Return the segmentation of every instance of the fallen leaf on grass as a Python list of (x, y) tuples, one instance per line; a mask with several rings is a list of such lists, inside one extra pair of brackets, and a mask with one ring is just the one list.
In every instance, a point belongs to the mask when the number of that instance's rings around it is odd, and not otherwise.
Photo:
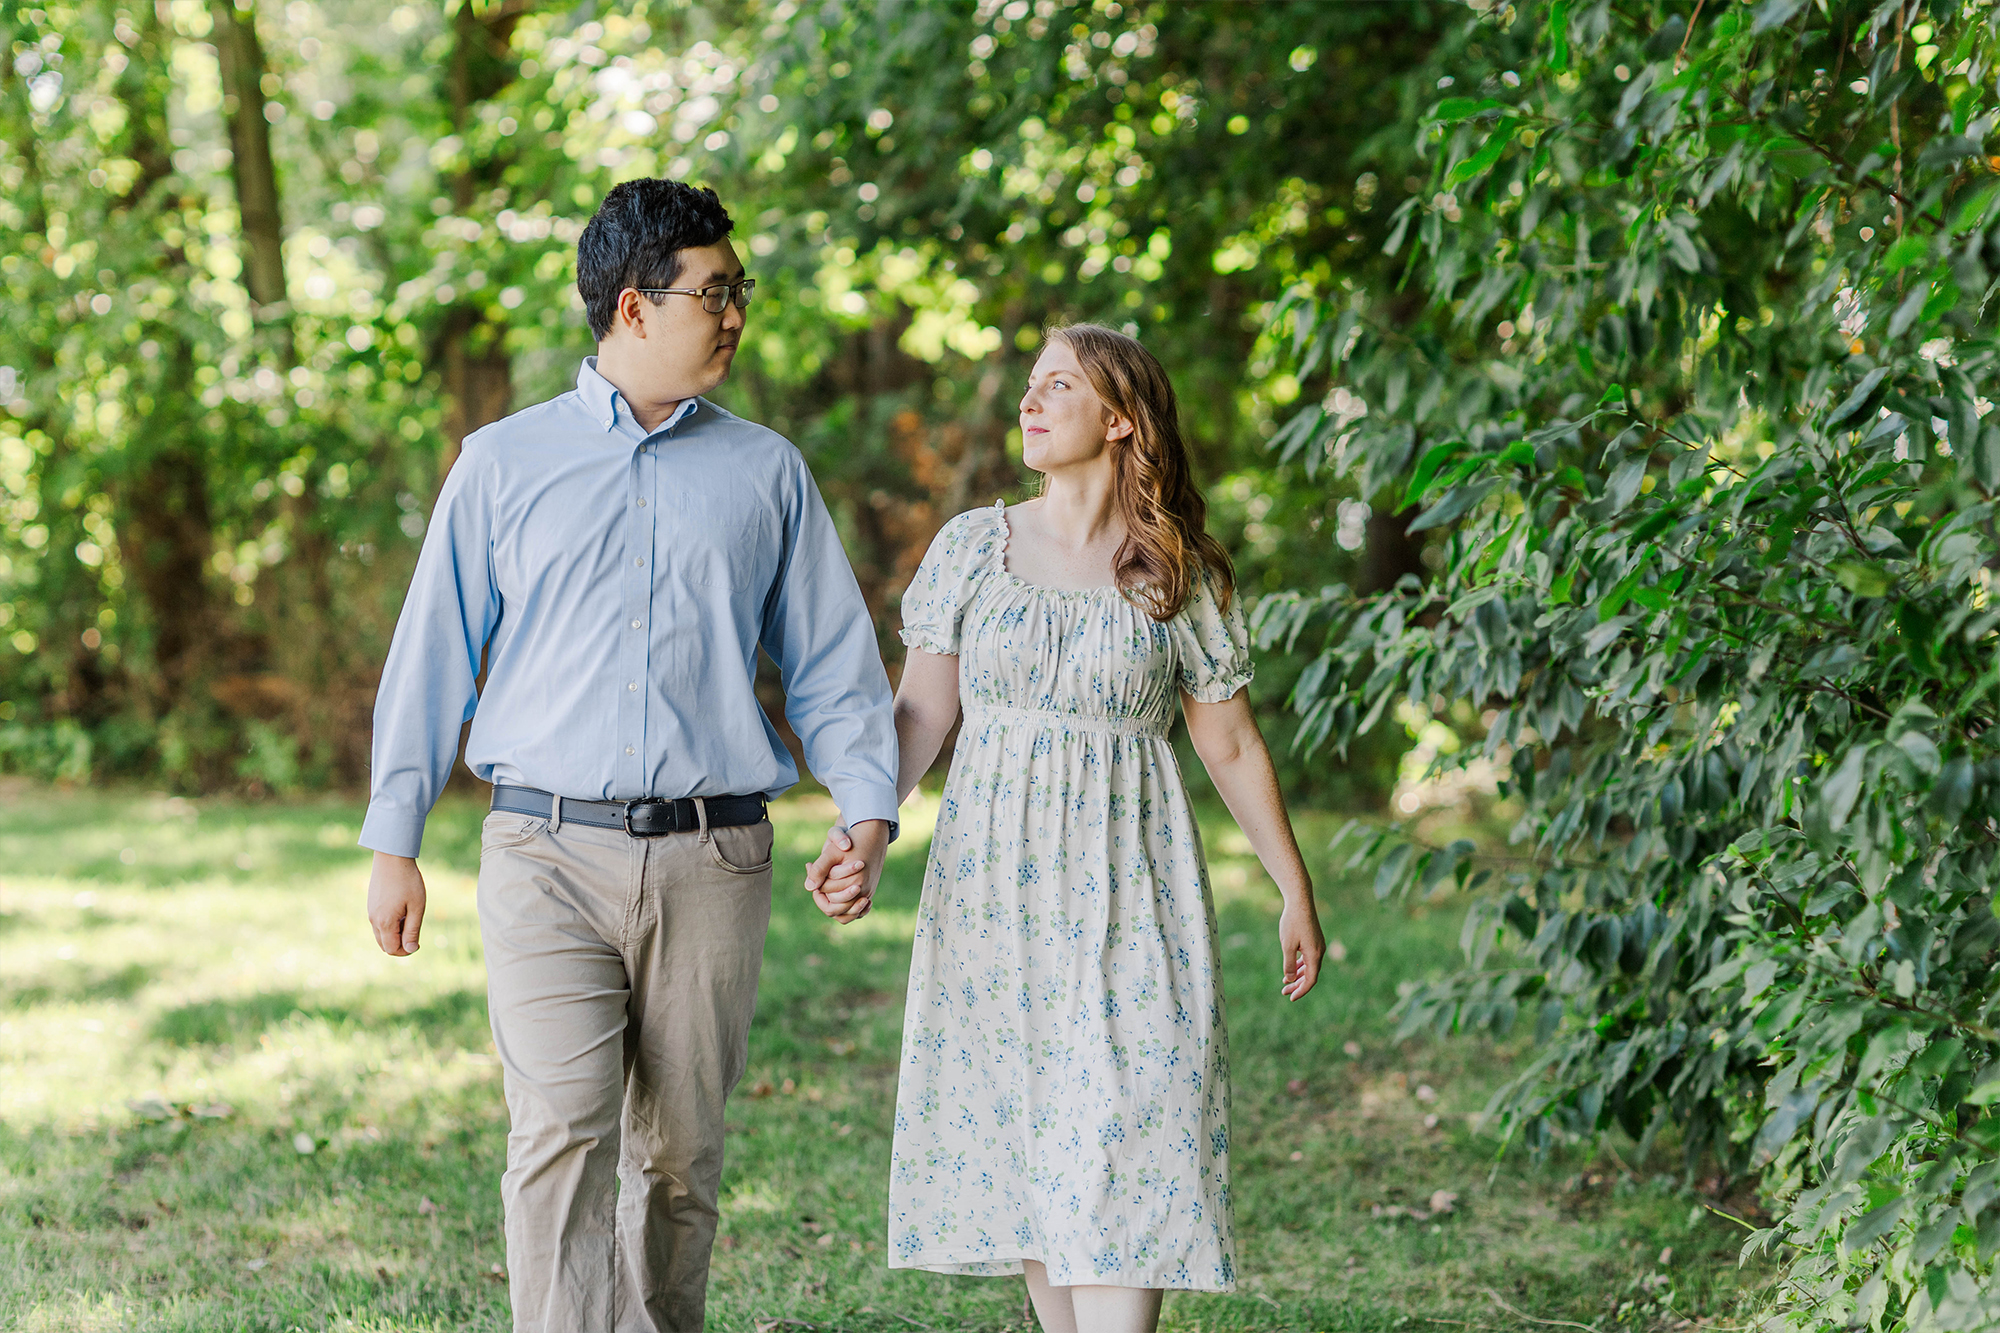
[(1376, 1204), (1371, 1206), (1371, 1217), (1389, 1220), (1406, 1217), (1415, 1222), (1421, 1223), (1456, 1211), (1458, 1195), (1452, 1191), (1440, 1189), (1433, 1192), (1426, 1207)]
[(316, 1151), (317, 1145), (312, 1135), (302, 1131), (293, 1136), (292, 1145), (297, 1153), (302, 1156), (312, 1155)]
[(269, 1260), (260, 1258), (246, 1261), (244, 1266), (251, 1271), (258, 1271), (263, 1269), (268, 1266)]
[(433, 1215), (439, 1212), (439, 1206), (426, 1196), (425, 1196), (420, 1198), (416, 1211), (421, 1215)]
[(1359, 1042), (1349, 1040), (1344, 1043), (1342, 1049), (1344, 1054), (1350, 1058), (1359, 1059), (1363, 1053), (1363, 1049)]
[(233, 1106), (225, 1102), (210, 1103), (193, 1105), (189, 1110), (195, 1119), (214, 1119), (218, 1120), (230, 1118), (234, 1113)]

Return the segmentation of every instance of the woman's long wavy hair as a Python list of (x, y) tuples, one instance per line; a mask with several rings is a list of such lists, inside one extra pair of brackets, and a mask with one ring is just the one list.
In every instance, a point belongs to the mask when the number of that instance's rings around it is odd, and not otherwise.
[(1063, 344), (1075, 355), (1091, 385), (1109, 410), (1133, 424), (1132, 434), (1112, 442), (1115, 473), (1115, 499), (1127, 532), (1113, 562), (1119, 588), (1156, 621), (1170, 621), (1193, 596), (1196, 578), (1204, 565), (1213, 577), (1221, 603), (1226, 609), (1233, 590), (1233, 571), (1227, 551), (1205, 531), (1206, 501), (1192, 477), (1188, 453), (1180, 428), (1176, 394), (1162, 365), (1139, 341), (1121, 332), (1096, 324), (1085, 323), (1049, 328), (1045, 340)]

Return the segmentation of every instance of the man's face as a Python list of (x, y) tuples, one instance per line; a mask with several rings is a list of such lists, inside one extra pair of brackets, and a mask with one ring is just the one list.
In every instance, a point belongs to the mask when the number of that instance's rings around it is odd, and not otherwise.
[[(690, 397), (710, 392), (726, 378), (745, 324), (745, 313), (731, 301), (720, 314), (704, 311), (702, 298), (678, 292), (653, 298), (629, 289), (622, 294), (613, 337), (639, 336), (640, 342), (629, 362), (649, 380), (652, 392), (661, 399)], [(745, 269), (727, 239), (714, 245), (680, 251), (681, 272), (671, 285), (678, 289), (699, 289), (742, 280)]]

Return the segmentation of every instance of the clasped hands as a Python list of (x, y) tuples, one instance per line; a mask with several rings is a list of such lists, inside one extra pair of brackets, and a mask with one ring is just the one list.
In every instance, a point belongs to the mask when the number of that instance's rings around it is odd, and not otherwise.
[(821, 911), (838, 924), (845, 925), (860, 919), (870, 910), (889, 841), (889, 825), (883, 820), (864, 820), (850, 827), (836, 824), (829, 829), (820, 855), (807, 866), (804, 885)]

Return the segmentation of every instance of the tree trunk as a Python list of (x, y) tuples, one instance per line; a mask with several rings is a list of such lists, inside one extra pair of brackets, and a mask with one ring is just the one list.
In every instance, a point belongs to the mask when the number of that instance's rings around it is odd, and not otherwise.
[[(480, 306), (465, 303), (448, 311), (435, 346), (435, 359), (447, 396), (444, 424), (446, 438), (438, 472), (440, 486), (457, 457), (468, 434), (506, 415), (512, 400), (511, 359), (504, 342), (504, 327), (487, 321)], [(453, 17), (453, 50), (445, 82), (455, 132), (463, 133), (476, 105), (503, 90), (516, 76), (508, 48), (512, 30), (526, 11), (525, 2), (482, 6), (460, 3)], [(455, 211), (464, 214), (475, 208), (480, 188), (499, 179), (499, 163), (474, 161), (448, 181)]]
[(255, 30), (254, 10), (239, 17), (233, 0), (212, 0), (211, 7), (231, 148), (231, 173), (239, 205), (244, 285), (255, 305), (258, 322), (277, 325), (285, 361), (292, 359), (277, 177), (271, 148), (264, 89), (265, 63)]
[(1420, 511), (1420, 507), (1412, 506), (1401, 511), (1373, 510), (1368, 517), (1356, 586), (1357, 594), (1366, 595), (1391, 590), (1404, 575), (1413, 575), (1422, 580), (1426, 572), (1422, 559), (1423, 539), (1409, 534), (1408, 527)]
[(512, 399), (511, 358), (505, 347), (504, 329), (485, 320), (479, 310), (471, 306), (456, 306), (449, 312), (438, 342), (439, 367), (447, 397), (444, 414), (446, 444), (437, 476), (440, 486), (470, 433), (507, 415)]

